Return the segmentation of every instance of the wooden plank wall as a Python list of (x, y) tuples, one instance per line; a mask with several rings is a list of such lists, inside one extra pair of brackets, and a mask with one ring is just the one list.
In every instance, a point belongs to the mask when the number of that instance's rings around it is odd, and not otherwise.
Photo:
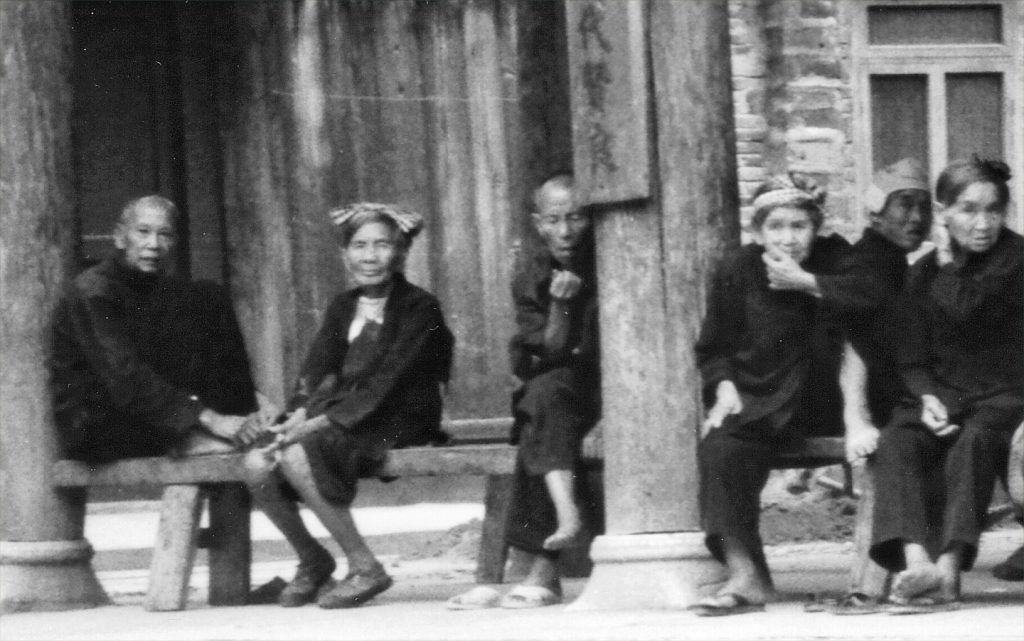
[[(428, 227), (416, 242), (405, 269), (409, 279), (438, 295), (457, 339), (455, 379), (445, 404), (450, 418), (508, 415), (512, 385), (505, 345), (514, 328), (509, 288), (518, 257), (526, 258), (540, 246), (527, 225), (525, 200), (534, 182), (571, 156), (565, 79), (557, 66), (560, 4), (485, 0), (458, 2), (370, 2), (362, 0), (299, 0), (289, 3), (235, 3), (220, 30), (219, 109), (224, 158), (229, 279), (252, 356), (258, 385), (279, 402), (286, 396), (308, 344), (331, 298), (345, 287), (344, 269), (325, 214), (335, 204), (358, 200), (398, 202), (422, 212)], [(523, 42), (539, 55), (523, 55)]]

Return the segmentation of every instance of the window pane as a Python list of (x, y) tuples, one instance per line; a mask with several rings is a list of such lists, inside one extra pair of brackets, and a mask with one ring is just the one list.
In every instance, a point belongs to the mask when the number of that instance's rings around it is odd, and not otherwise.
[(1003, 76), (997, 73), (952, 73), (946, 75), (946, 115), (949, 134), (949, 160), (967, 157), (975, 153), (984, 158), (1003, 158)]
[(872, 6), (868, 8), (869, 43), (873, 45), (965, 44), (998, 44), (1002, 42), (1002, 7), (998, 5), (977, 4), (965, 6), (920, 5), (916, 6)]
[(873, 170), (907, 157), (916, 158), (926, 169), (928, 164), (927, 75), (873, 75), (870, 79), (872, 135), (872, 153)]

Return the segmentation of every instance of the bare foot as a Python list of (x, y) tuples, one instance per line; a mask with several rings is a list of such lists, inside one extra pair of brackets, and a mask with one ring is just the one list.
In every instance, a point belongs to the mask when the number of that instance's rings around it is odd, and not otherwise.
[(582, 524), (578, 519), (576, 521), (559, 526), (556, 531), (543, 542), (543, 547), (545, 550), (554, 551), (575, 547), (582, 543)]
[(233, 444), (211, 435), (207, 433), (194, 430), (189, 433), (185, 441), (180, 447), (179, 451), (181, 456), (189, 456), (215, 454), (230, 453), (237, 451)]
[(845, 448), (847, 461), (852, 463), (873, 453), (877, 450), (879, 435), (879, 430), (875, 427), (871, 425), (864, 425), (854, 429), (848, 429), (845, 439)]
[(943, 574), (934, 563), (917, 563), (907, 567), (907, 569), (897, 574), (893, 582), (891, 599), (897, 603), (906, 603), (916, 598), (938, 590), (943, 586)]
[(715, 598), (719, 598), (729, 594), (741, 596), (748, 602), (752, 604), (764, 604), (772, 598), (773, 594), (773, 589), (756, 578), (750, 577), (749, 579), (735, 576), (729, 579), (717, 592)]

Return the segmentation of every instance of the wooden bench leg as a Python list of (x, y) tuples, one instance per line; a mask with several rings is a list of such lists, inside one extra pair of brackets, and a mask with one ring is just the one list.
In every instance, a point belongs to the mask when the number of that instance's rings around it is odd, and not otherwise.
[(513, 479), (513, 475), (491, 475), (487, 477), (485, 500), (485, 515), (482, 529), (476, 574), (476, 583), (501, 583), (504, 578), (504, 571), (508, 553), (508, 548), (505, 541), (505, 531)]
[(869, 461), (854, 468), (857, 484), (861, 494), (857, 508), (854, 539), (856, 557), (851, 570), (851, 583), (850, 592), (856, 592), (879, 598), (887, 596), (890, 580), (889, 573), (869, 558), (869, 551), (871, 543), (875, 497), (875, 487), (873, 475), (873, 464)]
[(214, 605), (245, 605), (250, 588), (251, 549), (250, 526), (251, 498), (244, 484), (231, 483), (208, 487), (209, 531), (207, 542), (209, 554), (209, 604)]
[(148, 611), (171, 611), (184, 609), (195, 555), (199, 526), (199, 519), (202, 505), (199, 485), (170, 485), (163, 490), (159, 528), (150, 568), (149, 585), (144, 607)]

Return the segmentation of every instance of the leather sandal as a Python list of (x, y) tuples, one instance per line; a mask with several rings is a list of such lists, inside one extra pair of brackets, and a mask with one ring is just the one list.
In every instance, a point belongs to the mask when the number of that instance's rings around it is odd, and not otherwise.
[(394, 581), (386, 572), (382, 566), (378, 564), (373, 570), (352, 571), (339, 583), (319, 596), (317, 603), (320, 608), (328, 609), (349, 608), (358, 606), (391, 587)]
[(336, 567), (336, 562), (325, 550), (322, 557), (316, 561), (308, 564), (300, 564), (294, 578), (281, 592), (278, 598), (278, 603), (283, 607), (299, 607), (307, 604), (316, 599), (319, 591), (330, 579)]

